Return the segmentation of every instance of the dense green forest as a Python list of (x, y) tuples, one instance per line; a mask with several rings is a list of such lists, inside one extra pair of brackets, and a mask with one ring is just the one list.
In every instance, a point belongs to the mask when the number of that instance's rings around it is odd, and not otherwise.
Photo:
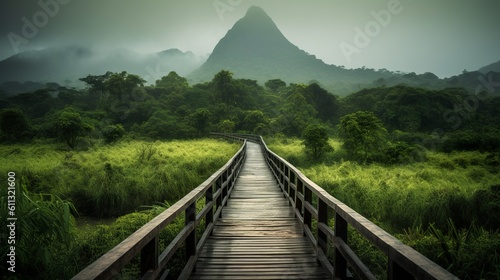
[(382, 123), (394, 141), (401, 141), (431, 149), (446, 151), (459, 150), (483, 150), (494, 151), (498, 148), (500, 97), (487, 91), (471, 94), (461, 88), (449, 88), (442, 90), (430, 90), (402, 85), (387, 87), (368, 88), (341, 98), (327, 91), (313, 81), (309, 84), (287, 84), (280, 80), (269, 80), (263, 87), (253, 80), (234, 79), (229, 71), (220, 71), (209, 83), (189, 85), (186, 79), (173, 72), (157, 81), (154, 86), (146, 86), (142, 77), (124, 72), (81, 78), (88, 86), (85, 91), (49, 84), (47, 89), (12, 96), (0, 93), (1, 107), (0, 137), (3, 144), (26, 142), (43, 139), (53, 141), (58, 140), (66, 143), (70, 149), (86, 150), (101, 139), (110, 144), (125, 135), (129, 137), (164, 140), (197, 138), (211, 132), (243, 132), (267, 135), (282, 134), (288, 136), (300, 136), (309, 124), (319, 124), (326, 127), (333, 136), (342, 117), (360, 111), (371, 111)]
[[(124, 72), (82, 77), (88, 88), (81, 90), (49, 84), (46, 89), (14, 95), (0, 93), (0, 145), (2, 181), (10, 171), (18, 173), (20, 213), (25, 214), (23, 240), (40, 249), (23, 265), (30, 266), (29, 277), (68, 278), (143, 224), (162, 208), (173, 203), (222, 165), (237, 149), (238, 145), (212, 140), (192, 140), (208, 137), (210, 132), (236, 132), (260, 134), (272, 139), (272, 147), (328, 191), (459, 276), (465, 279), (498, 277), (500, 273), (500, 235), (498, 231), (500, 203), (499, 183), (500, 149), (500, 97), (489, 90), (472, 94), (461, 88), (431, 90), (403, 85), (367, 88), (341, 98), (313, 81), (309, 84), (289, 84), (274, 78), (261, 85), (254, 80), (234, 79), (231, 72), (221, 71), (208, 83), (189, 85), (186, 79), (172, 72), (152, 85), (146, 85), (142, 77)], [(81, 224), (82, 216), (92, 220), (120, 218), (110, 225), (86, 226)], [(403, 202), (415, 201), (414, 211), (405, 212)], [(378, 256), (367, 250), (365, 259), (376, 264)], [(6, 193), (1, 193), (2, 212), (7, 208)], [(141, 206), (164, 203), (145, 211)], [(166, 183), (170, 186), (166, 190), (156, 187)], [(55, 274), (54, 266), (66, 266)], [(48, 246), (53, 240), (61, 240), (60, 244)], [(34, 208), (47, 210), (33, 213)]]

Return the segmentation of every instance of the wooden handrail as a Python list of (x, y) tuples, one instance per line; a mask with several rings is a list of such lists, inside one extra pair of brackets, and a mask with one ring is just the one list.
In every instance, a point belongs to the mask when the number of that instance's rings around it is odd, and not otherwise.
[[(212, 175), (208, 179), (177, 202), (139, 229), (93, 263), (72, 278), (76, 280), (101, 279), (109, 279), (116, 275), (139, 253), (141, 257), (141, 279), (157, 279), (167, 267), (168, 262), (180, 246), (185, 242), (187, 262), (179, 278), (184, 279), (188, 277), (193, 269), (206, 240), (213, 230), (214, 223), (221, 215), (222, 209), (226, 204), (246, 156), (246, 139), (234, 136), (226, 136), (224, 137), (243, 142), (241, 148), (225, 165)], [(160, 232), (177, 218), (181, 213), (185, 213), (185, 226), (170, 243), (163, 252), (159, 253), (158, 241)], [(198, 239), (196, 235), (196, 226), (205, 218), (205, 231)], [(196, 214), (196, 204), (199, 199), (205, 197), (205, 206), (200, 212)]]
[[(412, 248), (406, 245), (331, 195), (304, 175), (295, 167), (269, 149), (261, 136), (250, 136), (234, 134), (230, 136), (246, 138), (256, 141), (257, 137), (265, 154), (266, 160), (284, 194), (295, 209), (296, 216), (303, 225), (304, 233), (316, 247), (318, 259), (329, 272), (332, 278), (339, 279), (347, 279), (347, 266), (349, 265), (358, 276), (363, 279), (377, 279), (356, 255), (348, 245), (347, 234), (348, 224), (356, 230), (365, 238), (388, 257), (388, 279), (459, 279), (440, 266), (430, 260)], [(329, 240), (335, 249), (335, 261), (332, 265), (326, 257), (327, 248)], [(328, 225), (329, 213), (333, 213), (335, 224), (332, 230)], [(317, 221), (317, 240), (312, 231), (312, 218)], [(313, 203), (313, 194), (317, 198)]]
[(219, 137), (231, 140), (236, 140), (241, 141), (241, 139), (245, 139), (260, 144), (261, 142), (261, 137), (258, 135), (249, 134), (229, 133), (211, 133), (211, 135), (215, 137)]

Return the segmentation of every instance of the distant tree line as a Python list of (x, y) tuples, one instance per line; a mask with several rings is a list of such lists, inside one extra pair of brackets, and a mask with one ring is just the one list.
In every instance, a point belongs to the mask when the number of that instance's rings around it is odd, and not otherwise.
[[(305, 128), (311, 125), (323, 128), (328, 135), (344, 136), (347, 148), (357, 157), (367, 159), (382, 135), (393, 143), (402, 142), (446, 151), (457, 150), (497, 150), (500, 146), (500, 96), (490, 96), (474, 99), (475, 104), (467, 103), (471, 99), (466, 90), (459, 88), (449, 88), (441, 90), (430, 90), (402, 85), (390, 87), (382, 86), (364, 89), (341, 98), (327, 91), (315, 81), (308, 84), (288, 84), (278, 79), (271, 79), (261, 86), (255, 80), (235, 79), (230, 71), (222, 70), (214, 76), (211, 82), (191, 85), (174, 71), (163, 77), (150, 86), (139, 76), (125, 72), (117, 73), (108, 72), (102, 75), (90, 75), (80, 79), (88, 85), (85, 90), (53, 86), (49, 88), (12, 96), (2, 95), (0, 109), (0, 138), (3, 143), (25, 142), (34, 139), (50, 139), (64, 143), (71, 149), (80, 149), (88, 147), (99, 141), (111, 143), (125, 136), (130, 137), (156, 139), (182, 139), (200, 137), (210, 132), (238, 132), (296, 137), (302, 137), (306, 133), (315, 134)], [(381, 128), (377, 135), (354, 134), (361, 125)], [(360, 142), (365, 143), (362, 148), (351, 146)], [(319, 150), (311, 152), (318, 156)]]

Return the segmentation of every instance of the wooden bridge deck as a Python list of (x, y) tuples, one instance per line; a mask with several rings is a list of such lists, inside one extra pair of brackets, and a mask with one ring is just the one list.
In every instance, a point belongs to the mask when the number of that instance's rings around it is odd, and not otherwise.
[(222, 216), (215, 225), (212, 235), (207, 241), (196, 264), (196, 270), (192, 272), (190, 279), (329, 279), (326, 270), (316, 260), (315, 250), (305, 236), (298, 220), (294, 217), (294, 211), (281, 191), (265, 161), (260, 145), (248, 142), (247, 157), (227, 204), (223, 209)]

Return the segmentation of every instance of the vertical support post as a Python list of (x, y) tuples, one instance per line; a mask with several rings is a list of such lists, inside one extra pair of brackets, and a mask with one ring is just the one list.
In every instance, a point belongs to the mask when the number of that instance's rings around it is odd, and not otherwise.
[[(222, 204), (223, 199), (222, 190), (221, 192), (217, 198), (216, 199), (216, 211), (219, 209), (221, 209), (223, 205)], [(221, 189), (222, 185), (222, 175), (223, 177), (222, 173), (219, 178), (216, 180), (215, 184), (215, 188), (216, 192)], [(220, 217), (221, 219), (222, 217), (222, 212), (221, 210)]]
[[(334, 275), (334, 279), (347, 279), (347, 261), (336, 247), (335, 252)], [(334, 231), (336, 239), (342, 239), (347, 245), (347, 229), (348, 225), (346, 220), (337, 213), (335, 215), (335, 229)]]
[[(228, 179), (228, 170), (227, 170), (223, 172), (222, 177), (222, 196), (223, 200), (226, 199), (226, 198), (228, 194), (229, 183), (227, 179)], [(227, 206), (227, 199), (226, 202), (223, 206)]]
[(278, 187), (282, 188), (281, 187), (280, 185), (280, 181), (279, 164), (280, 164), (278, 160), (277, 162), (277, 159), (273, 157), (273, 161), (274, 163), (273, 167), (275, 172), (276, 182), (278, 183)]
[[(312, 215), (307, 208), (304, 207), (304, 225), (307, 225), (311, 230), (312, 219)], [(304, 192), (304, 203), (308, 201), (311, 205), (312, 203), (312, 193), (310, 189), (306, 186), (305, 185)]]
[(283, 185), (283, 181), (282, 166), (283, 165), (281, 161), (278, 161), (278, 173), (277, 173), (279, 177), (279, 181), (280, 187), (284, 191)]
[[(192, 232), (188, 235), (185, 242), (186, 242), (186, 260), (189, 261), (190, 257), (195, 255), (196, 253), (196, 228), (194, 228)], [(185, 211), (185, 225), (187, 225), (192, 222), (195, 223), (196, 217), (196, 201), (194, 201)]]
[[(214, 222), (213, 219), (214, 218), (213, 203), (210, 211), (207, 212), (205, 219), (205, 228), (208, 228), (209, 224)], [(211, 185), (207, 190), (205, 194), (205, 205), (207, 205), (211, 202), (213, 202), (213, 185)]]
[[(286, 196), (289, 198), (291, 194), (290, 190), (290, 188), (291, 190), (289, 181), (290, 179), (289, 172), (289, 168), (284, 164), (283, 163), (284, 169), (283, 167), (284, 174), (283, 178), (285, 193), (286, 191)], [(288, 199), (288, 204), (291, 205), (290, 199)]]
[[(289, 173), (290, 187), (290, 193), (292, 200), (295, 206), (296, 204), (297, 197), (296, 194), (297, 185), (296, 181), (296, 177), (295, 173), (293, 173), (291, 169), (289, 169)], [(295, 185), (295, 189), (291, 186)]]
[(153, 271), (157, 269), (158, 267), (158, 236), (155, 236), (146, 246), (142, 248), (141, 253), (141, 264), (140, 266), (141, 276), (144, 276), (148, 271), (153, 270)]
[(228, 182), (227, 186), (228, 192), (228, 196), (230, 192), (230, 190), (233, 186), (234, 175), (233, 177), (235, 166), (236, 162), (234, 160), (230, 165), (228, 169), (227, 168), (228, 176), (227, 174)]
[(302, 194), (303, 197), (304, 193), (303, 188), (303, 183), (296, 175), (296, 187), (297, 189), (295, 197), (295, 208), (298, 209), (299, 213), (303, 213), (303, 209), (302, 211), (303, 205), (303, 201), (300, 199), (298, 199), (298, 195), (296, 194)]
[[(318, 224), (321, 223), (328, 225), (328, 207), (326, 203), (321, 199), (318, 199)], [(327, 247), (328, 242), (328, 238), (326, 234), (317, 227), (317, 235), (318, 237), (317, 246), (322, 249), (326, 256), (328, 245)]]

